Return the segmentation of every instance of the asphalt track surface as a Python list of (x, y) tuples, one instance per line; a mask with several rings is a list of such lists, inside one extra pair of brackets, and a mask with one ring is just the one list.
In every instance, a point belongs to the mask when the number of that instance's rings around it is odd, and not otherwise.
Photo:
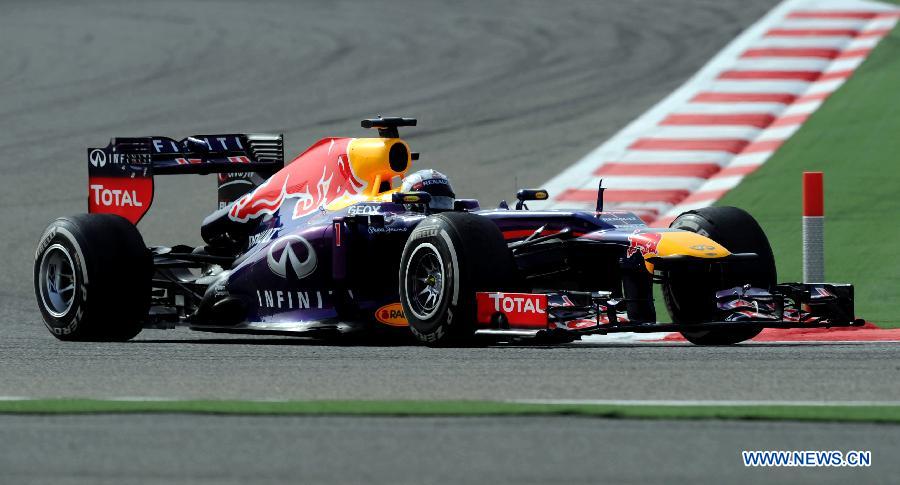
[[(684, 345), (545, 347), (508, 346), (459, 350), (436, 350), (407, 346), (326, 346), (277, 338), (237, 338), (180, 332), (145, 331), (135, 342), (120, 344), (68, 344), (55, 341), (42, 327), (31, 287), (33, 249), (45, 225), (56, 217), (86, 210), (86, 147), (105, 144), (111, 136), (166, 135), (272, 131), (285, 133), (288, 153), (296, 153), (325, 135), (364, 136), (357, 121), (377, 113), (417, 116), (421, 126), (404, 132), (410, 144), (424, 155), (418, 166), (436, 168), (450, 175), (460, 196), (480, 198), (485, 206), (513, 196), (516, 186), (535, 186), (571, 164), (679, 85), (774, 3), (773, 1), (636, 1), (532, 2), (118, 2), (6, 1), (0, 20), (0, 246), (4, 255), (0, 280), (0, 395), (114, 397), (350, 398), (896, 400), (897, 345), (763, 345), (703, 349)], [(141, 228), (149, 244), (196, 243), (201, 218), (215, 207), (213, 177), (188, 177), (158, 179), (155, 204)], [(146, 430), (175, 425), (189, 418), (154, 417), (133, 421)], [(39, 425), (63, 418), (2, 418), (39, 434)], [(75, 418), (110, 429), (131, 418)], [(157, 450), (136, 463), (150, 464), (164, 454)], [(249, 450), (263, 458), (277, 446)], [(87, 425), (80, 434), (102, 433)], [(154, 478), (136, 471), (128, 476)]]
[[(579, 418), (410, 418), (250, 417), (134, 415), (130, 416), (0, 417), (0, 468), (9, 482), (68, 484), (191, 483), (316, 483), (453, 484), (634, 483), (893, 483), (900, 469), (894, 450), (900, 446), (900, 427), (859, 424), (606, 420)], [(741, 450), (872, 450), (871, 468), (744, 468)]]
[(187, 332), (147, 331), (140, 340), (122, 344), (56, 342), (35, 324), (27, 336), (11, 335), (0, 341), (3, 369), (0, 395), (39, 397), (115, 397), (270, 399), (447, 399), (514, 400), (521, 399), (668, 400), (900, 401), (897, 379), (900, 344), (756, 344), (733, 347), (703, 348), (685, 344), (598, 344), (543, 347), (511, 345), (463, 349), (431, 349), (418, 346), (338, 346), (285, 338), (222, 338)]

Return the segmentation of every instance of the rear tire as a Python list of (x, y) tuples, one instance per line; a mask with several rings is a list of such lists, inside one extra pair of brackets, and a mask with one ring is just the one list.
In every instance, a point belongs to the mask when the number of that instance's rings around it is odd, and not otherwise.
[(127, 341), (139, 333), (149, 310), (152, 274), (153, 270), (152, 257), (136, 227), (120, 216), (107, 214), (83, 214), (58, 219), (49, 225), (41, 238), (35, 255), (34, 282), (37, 301), (46, 326), (57, 339), (70, 341)]
[(515, 263), (500, 230), (494, 222), (481, 216), (459, 212), (449, 212), (429, 217), (421, 222), (412, 232), (404, 248), (400, 266), (400, 299), (411, 330), (419, 341), (430, 346), (470, 345), (476, 328), (476, 306), (475, 293), (479, 291), (502, 291), (510, 289), (516, 280), (517, 274)]
[[(716, 312), (715, 291), (746, 284), (770, 290), (776, 283), (777, 278), (774, 257), (766, 235), (755, 219), (744, 210), (733, 207), (709, 207), (683, 213), (673, 221), (670, 227), (694, 232), (708, 237), (733, 253), (756, 253), (760, 257), (752, 262), (730, 264), (723, 267), (721, 280), (711, 282), (709, 274), (698, 274), (696, 269), (667, 270), (662, 288), (665, 303), (674, 323), (701, 323), (713, 320)], [(692, 343), (699, 345), (732, 345), (752, 338), (760, 333), (761, 327), (750, 327), (731, 330), (717, 330), (682, 332), (683, 336)]]

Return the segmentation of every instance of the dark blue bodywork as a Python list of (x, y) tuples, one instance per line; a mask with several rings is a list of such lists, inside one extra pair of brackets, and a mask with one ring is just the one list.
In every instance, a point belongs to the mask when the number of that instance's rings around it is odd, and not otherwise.
[[(375, 312), (386, 305), (399, 304), (398, 268), (403, 248), (412, 229), (427, 216), (423, 211), (410, 210), (402, 204), (364, 201), (333, 211), (323, 209), (296, 219), (292, 219), (293, 203), (286, 203), (274, 214), (260, 220), (243, 223), (254, 227), (248, 233), (246, 247), (233, 265), (207, 293), (208, 300), (239, 299), (244, 317), (226, 328), (235, 330), (289, 332), (324, 330), (352, 331), (386, 326), (378, 322)], [(593, 239), (580, 237), (599, 231), (622, 236), (605, 239), (604, 244), (627, 245), (627, 235), (646, 227), (641, 219), (628, 212), (535, 211), (502, 209), (480, 210), (476, 201), (460, 201), (463, 207), (469, 207), (473, 213), (494, 220), (509, 242), (520, 241), (542, 226), (547, 234), (567, 229), (587, 244)], [(197, 320), (196, 325), (222, 327), (221, 315)]]

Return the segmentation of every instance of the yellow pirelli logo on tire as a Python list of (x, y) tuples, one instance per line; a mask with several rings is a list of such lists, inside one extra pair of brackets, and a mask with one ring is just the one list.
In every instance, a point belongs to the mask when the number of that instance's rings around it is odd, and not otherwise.
[(408, 326), (408, 322), (403, 311), (402, 305), (399, 303), (393, 303), (383, 306), (376, 311), (375, 316), (377, 320), (381, 323), (392, 326)]

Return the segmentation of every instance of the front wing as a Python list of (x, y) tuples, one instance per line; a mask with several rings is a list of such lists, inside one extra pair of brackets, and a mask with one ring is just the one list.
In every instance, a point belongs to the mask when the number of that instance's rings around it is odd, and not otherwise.
[(613, 297), (610, 292), (587, 292), (565, 291), (541, 293), (480, 292), (476, 294), (477, 316), (480, 333), (501, 333), (528, 335), (544, 332), (583, 334), (678, 332), (746, 327), (773, 328), (821, 328), (862, 326), (865, 321), (854, 317), (853, 286), (848, 284), (817, 284), (787, 283), (779, 285), (772, 291), (746, 286), (716, 292), (716, 314), (713, 321), (687, 324), (683, 323), (630, 322), (624, 312), (625, 299)]

